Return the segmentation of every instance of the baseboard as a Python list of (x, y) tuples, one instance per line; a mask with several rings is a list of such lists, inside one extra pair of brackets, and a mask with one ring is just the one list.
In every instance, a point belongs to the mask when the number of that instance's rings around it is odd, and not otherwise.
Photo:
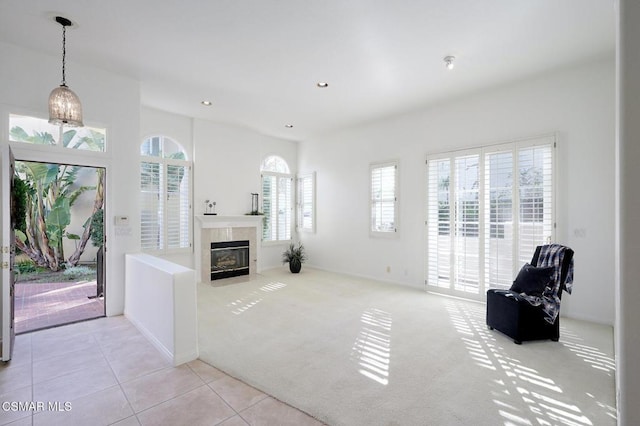
[(128, 315), (125, 310), (124, 315), (140, 332), (172, 365), (179, 365), (175, 363), (175, 358), (172, 352), (161, 343), (147, 328), (134, 318)]
[(599, 318), (592, 317), (588, 315), (574, 314), (572, 313), (568, 315), (564, 315), (561, 309), (560, 314), (561, 318), (566, 318), (581, 321), (587, 322), (604, 326), (614, 327), (613, 323), (606, 322)]
[(389, 284), (396, 285), (408, 288), (421, 290), (425, 290), (424, 284), (415, 285), (413, 284), (372, 276), (363, 274), (359, 274), (333, 269), (329, 269), (321, 267), (314, 265), (309, 265), (305, 264), (306, 266), (302, 265), (304, 269), (305, 267), (331, 273), (335, 273), (356, 278), (365, 279), (379, 282)]
[(173, 363), (174, 366), (178, 366), (182, 364), (190, 362), (195, 360), (199, 358), (199, 354), (197, 350), (196, 351), (185, 353), (177, 354), (174, 356)]

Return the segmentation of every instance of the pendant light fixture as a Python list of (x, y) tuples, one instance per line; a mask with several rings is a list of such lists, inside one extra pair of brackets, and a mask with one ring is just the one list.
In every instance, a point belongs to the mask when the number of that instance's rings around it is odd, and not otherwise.
[(65, 75), (66, 45), (66, 27), (71, 26), (72, 22), (67, 18), (56, 16), (54, 20), (63, 26), (62, 51), (62, 81), (61, 85), (53, 90), (49, 97), (49, 123), (74, 127), (83, 127), (82, 107), (78, 97), (72, 90), (67, 87)]

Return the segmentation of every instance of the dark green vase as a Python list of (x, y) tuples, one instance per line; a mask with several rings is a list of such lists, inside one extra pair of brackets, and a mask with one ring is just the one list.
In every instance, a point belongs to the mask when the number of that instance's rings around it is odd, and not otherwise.
[(299, 273), (302, 265), (300, 261), (296, 259), (293, 259), (289, 261), (289, 267), (291, 272), (294, 273)]

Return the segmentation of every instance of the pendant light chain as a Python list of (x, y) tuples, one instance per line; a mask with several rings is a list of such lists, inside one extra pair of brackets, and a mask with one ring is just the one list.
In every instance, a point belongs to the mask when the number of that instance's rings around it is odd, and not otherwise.
[(66, 25), (62, 25), (63, 27), (63, 33), (62, 64), (62, 85), (66, 87), (65, 67), (66, 69)]

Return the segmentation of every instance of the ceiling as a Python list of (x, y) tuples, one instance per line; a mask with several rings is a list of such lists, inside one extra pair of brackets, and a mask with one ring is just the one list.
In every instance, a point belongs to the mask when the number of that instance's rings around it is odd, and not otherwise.
[[(61, 48), (61, 28), (52, 18), (60, 14), (77, 24), (67, 32), (68, 83), (73, 88), (73, 62), (84, 63), (135, 78), (141, 82), (141, 104), (179, 114), (247, 127), (280, 138), (303, 141), (336, 129), (394, 115), (449, 99), (600, 57), (612, 57), (615, 49), (614, 0), (303, 0), (0, 0), (0, 40), (59, 57)], [(455, 69), (447, 70), (442, 59), (448, 55), (456, 56)], [(327, 81), (328, 88), (317, 88), (318, 81)], [(199, 102), (208, 99), (213, 103), (207, 108)]]

